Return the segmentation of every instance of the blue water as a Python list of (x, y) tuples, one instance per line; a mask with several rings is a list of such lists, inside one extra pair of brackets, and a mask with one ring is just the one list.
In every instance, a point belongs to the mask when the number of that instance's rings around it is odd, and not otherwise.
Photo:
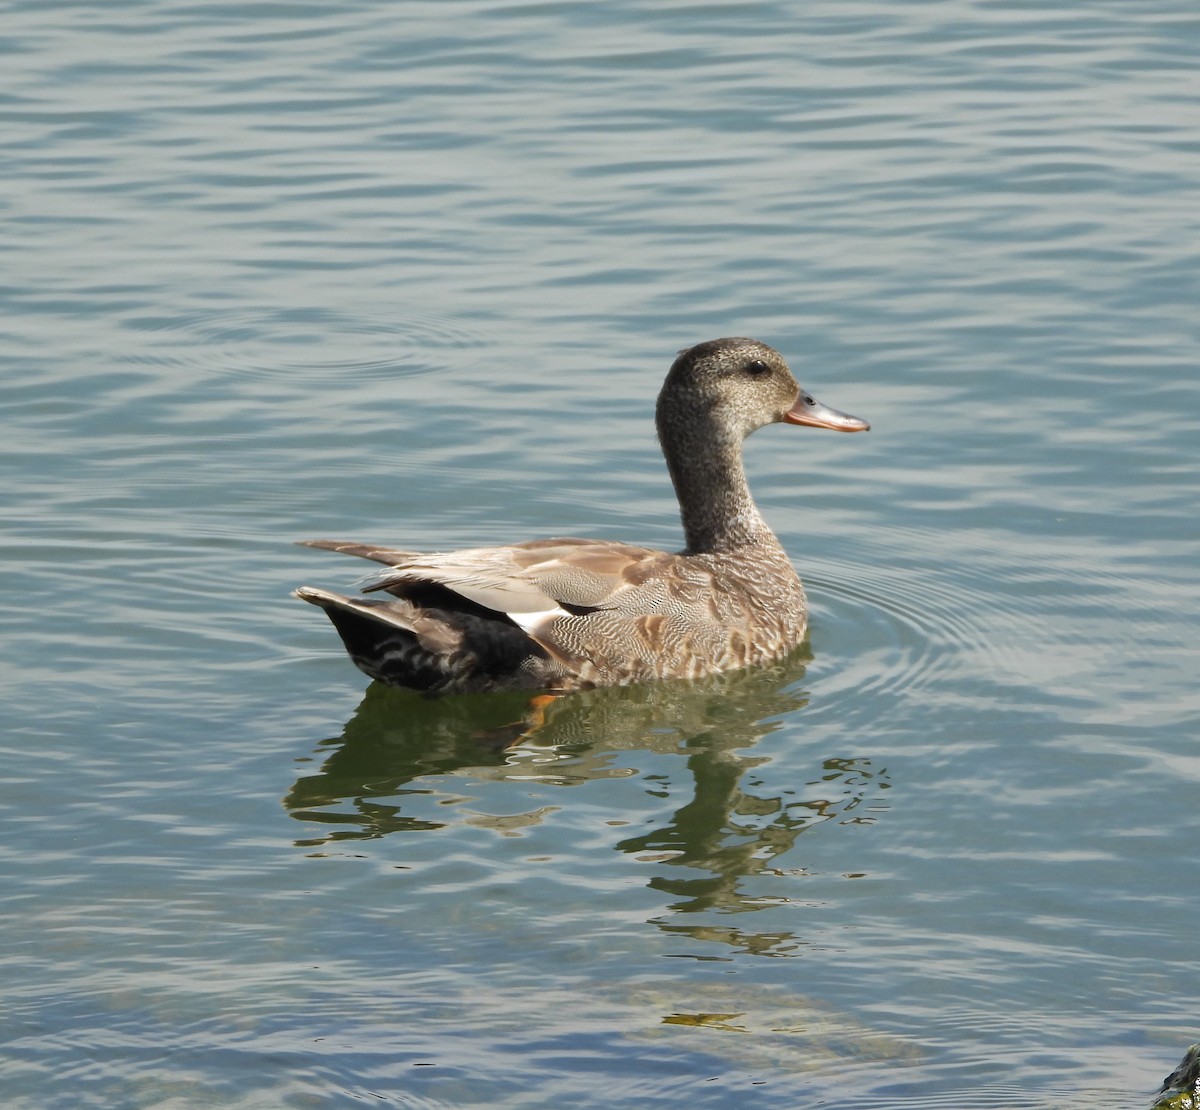
[[(1200, 240), (1200, 17), (1180, 0), (1120, 4), (964, 2), (724, 3), (57, 3), (17, 0), (4, 10), (0, 91), (0, 347), (3, 784), (0, 1101), (8, 1108), (642, 1107), (1039, 1108), (1143, 1107), (1199, 1030), (1197, 973), (1200, 604), (1196, 243)], [(866, 437), (771, 427), (747, 445), (755, 496), (806, 580), (814, 614), (809, 645), (783, 667), (714, 682), (574, 695), (539, 712), (517, 697), (420, 700), (366, 685), (319, 613), (287, 596), (301, 582), (347, 589), (366, 565), (290, 542), (325, 535), (440, 549), (558, 534), (678, 546), (678, 519), (650, 423), (654, 395), (676, 348), (729, 333), (774, 344), (816, 397), (872, 421)]]

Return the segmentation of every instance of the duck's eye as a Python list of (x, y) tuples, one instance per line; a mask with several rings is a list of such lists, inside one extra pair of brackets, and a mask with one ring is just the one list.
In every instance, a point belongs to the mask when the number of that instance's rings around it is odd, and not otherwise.
[(756, 359), (747, 363), (746, 370), (750, 375), (759, 376), (769, 373), (771, 368), (762, 360)]

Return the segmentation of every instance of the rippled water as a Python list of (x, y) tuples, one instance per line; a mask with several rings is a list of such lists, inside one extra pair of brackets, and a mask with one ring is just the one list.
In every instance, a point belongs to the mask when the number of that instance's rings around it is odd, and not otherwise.
[[(1197, 316), (1200, 19), (1180, 0), (1137, 3), (509, 4), (23, 3), (4, 11), (0, 364), (4, 742), (2, 1101), (13, 1108), (361, 1106), (1062, 1107), (1145, 1106), (1197, 1032), (1198, 825)], [(872, 420), (868, 437), (768, 428), (748, 445), (755, 494), (805, 576), (814, 610), (810, 644), (785, 666), (699, 685), (593, 692), (539, 708), (505, 697), (425, 701), (365, 685), (319, 614), (286, 596), (296, 583), (349, 586), (360, 567), (289, 541), (323, 534), (436, 547), (570, 533), (674, 546), (679, 524), (649, 422), (654, 394), (675, 348), (721, 334), (751, 334), (778, 346), (817, 397)]]

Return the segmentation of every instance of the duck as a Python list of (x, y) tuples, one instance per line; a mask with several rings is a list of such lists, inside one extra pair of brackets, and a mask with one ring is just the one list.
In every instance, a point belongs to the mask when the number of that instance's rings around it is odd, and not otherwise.
[(801, 644), (807, 632), (808, 607), (801, 579), (752, 498), (743, 463), (743, 441), (753, 431), (777, 423), (847, 432), (868, 431), (869, 422), (822, 404), (799, 385), (783, 357), (769, 345), (744, 336), (701, 342), (678, 353), (656, 400), (656, 431), (679, 504), (685, 546), (674, 553), (608, 540), (553, 538), (443, 552), (421, 552), (363, 543), (317, 539), (301, 545), (357, 556), (383, 565), (360, 584), (361, 597), (303, 585), (293, 595), (324, 610), (354, 664), (371, 679), (431, 696), (518, 690), (552, 696), (576, 690), (702, 677), (777, 661)]

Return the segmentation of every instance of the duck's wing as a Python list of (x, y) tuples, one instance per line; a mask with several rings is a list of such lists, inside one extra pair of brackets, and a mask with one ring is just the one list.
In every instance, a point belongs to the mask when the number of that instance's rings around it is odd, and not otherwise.
[(298, 545), (334, 551), (351, 555), (390, 565), (402, 562), (408, 558), (419, 557), (419, 553), (377, 545), (348, 541), (318, 539), (314, 540), (297, 541)]
[[(391, 552), (401, 557), (366, 581), (363, 592), (385, 591), (400, 596), (410, 596), (414, 590), (430, 583), (445, 588), (475, 604), (506, 616), (528, 631), (555, 617), (618, 607), (621, 593), (644, 581), (650, 566), (671, 557), (664, 553), (614, 542), (554, 538), (501, 547), (477, 548), (449, 552), (420, 554)], [(373, 552), (369, 557), (385, 561)]]

